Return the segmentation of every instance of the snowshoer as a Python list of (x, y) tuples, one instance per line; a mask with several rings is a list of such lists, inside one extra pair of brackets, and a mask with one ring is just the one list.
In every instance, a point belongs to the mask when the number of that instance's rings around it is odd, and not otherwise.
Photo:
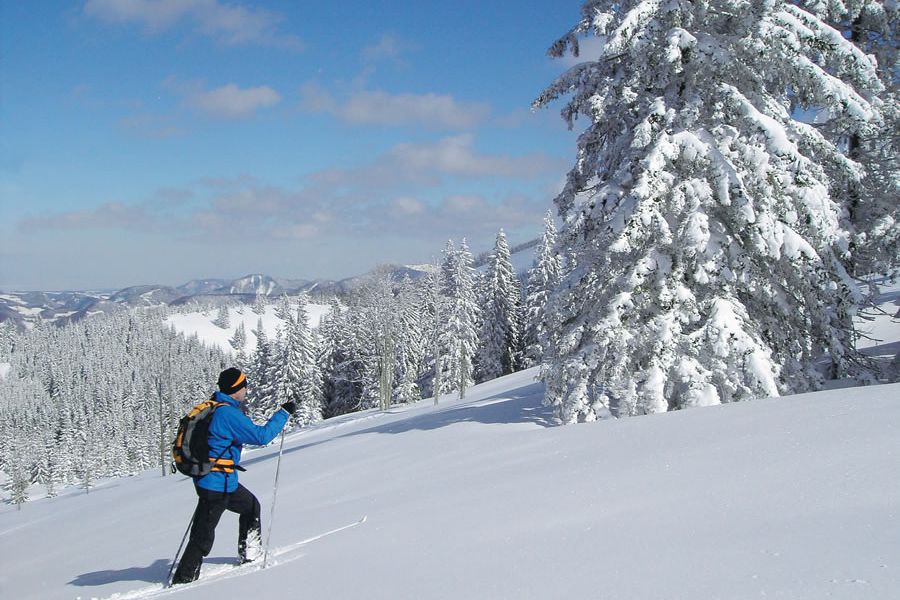
[(172, 584), (188, 583), (197, 579), (203, 559), (212, 549), (217, 524), (225, 509), (239, 514), (238, 554), (241, 564), (262, 557), (261, 540), (260, 503), (252, 493), (239, 483), (237, 471), (244, 470), (239, 464), (243, 444), (266, 445), (277, 436), (296, 409), (295, 402), (287, 402), (262, 426), (257, 425), (241, 411), (240, 406), (246, 396), (247, 377), (239, 369), (231, 367), (221, 372), (218, 379), (219, 391), (212, 396), (220, 404), (213, 414), (208, 433), (209, 453), (214, 466), (208, 474), (194, 479), (198, 501), (191, 527), (189, 541), (172, 580)]

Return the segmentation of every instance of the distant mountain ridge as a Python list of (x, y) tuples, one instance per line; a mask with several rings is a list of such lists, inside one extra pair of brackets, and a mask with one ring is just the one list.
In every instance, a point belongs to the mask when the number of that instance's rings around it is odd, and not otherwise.
[[(117, 291), (0, 292), (0, 323), (12, 322), (20, 329), (41, 320), (58, 324), (77, 321), (94, 314), (107, 313), (138, 307), (166, 306), (180, 306), (193, 302), (216, 303), (224, 300), (252, 303), (259, 294), (269, 297), (291, 296), (306, 292), (316, 296), (340, 296), (352, 293), (379, 274), (388, 273), (393, 280), (399, 281), (406, 277), (414, 280), (430, 271), (434, 266), (427, 265), (385, 265), (365, 274), (336, 281), (323, 279), (314, 280), (279, 278), (263, 274), (249, 274), (233, 280), (217, 278), (194, 279), (176, 287), (161, 285), (143, 285), (127, 287)], [(539, 240), (531, 240), (513, 248), (514, 262), (518, 271), (523, 272), (530, 261), (524, 254), (536, 245)], [(479, 268), (487, 263), (490, 251), (477, 256), (475, 267)], [(519, 260), (515, 260), (516, 252), (521, 255)]]
[[(224, 300), (253, 303), (258, 294), (268, 297), (291, 296), (305, 292), (317, 295), (343, 295), (359, 287), (369, 276), (352, 277), (341, 281), (276, 278), (262, 274), (250, 274), (233, 280), (221, 279), (197, 279), (176, 287), (161, 285), (147, 285), (133, 286), (112, 292), (0, 292), (0, 324), (11, 320), (19, 329), (40, 319), (46, 322), (60, 324), (77, 321), (93, 314), (108, 313), (130, 308), (168, 305), (178, 306), (195, 302), (215, 303)], [(388, 268), (412, 277), (423, 272), (403, 266)]]

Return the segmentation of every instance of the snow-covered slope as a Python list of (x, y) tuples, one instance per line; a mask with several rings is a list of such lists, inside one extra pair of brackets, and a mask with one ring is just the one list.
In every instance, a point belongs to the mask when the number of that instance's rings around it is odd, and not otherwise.
[[(899, 384), (844, 390), (578, 426), (548, 427), (549, 415), (540, 403), (542, 391), (533, 369), (475, 387), (465, 402), (451, 400), (340, 417), (286, 437), (272, 543), (280, 547), (368, 516), (367, 523), (305, 545), (298, 560), (206, 585), (172, 590), (172, 597), (196, 599), (301, 597), (318, 599), (601, 598), (608, 599), (895, 598), (900, 585), (900, 487), (895, 476), (900, 469)], [(130, 590), (151, 588), (165, 576), (196, 502), (189, 479), (149, 472), (140, 477), (111, 481), (87, 494), (71, 490), (60, 497), (0, 508), (0, 598), (41, 600), (107, 597)], [(263, 502), (264, 527), (269, 521), (277, 454), (275, 445), (246, 454), (243, 481)], [(226, 513), (206, 568), (211, 572), (234, 560), (237, 522)]]
[[(268, 305), (264, 314), (260, 315), (254, 312), (250, 307), (234, 308), (228, 309), (229, 317), (229, 327), (223, 328), (213, 324), (217, 314), (217, 310), (211, 310), (206, 313), (194, 312), (170, 315), (165, 322), (180, 333), (189, 336), (196, 335), (204, 344), (215, 345), (227, 352), (234, 352), (229, 342), (242, 322), (246, 335), (245, 351), (248, 355), (255, 349), (257, 342), (256, 330), (260, 319), (267, 337), (271, 340), (275, 339), (278, 329), (283, 327), (284, 322), (276, 313), (276, 306)], [(308, 324), (312, 328), (318, 327), (322, 317), (329, 312), (330, 306), (317, 304), (307, 304)]]

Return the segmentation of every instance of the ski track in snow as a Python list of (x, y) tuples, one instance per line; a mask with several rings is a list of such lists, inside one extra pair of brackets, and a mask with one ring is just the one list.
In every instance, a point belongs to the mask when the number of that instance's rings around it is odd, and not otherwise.
[(282, 565), (302, 558), (305, 554), (296, 552), (310, 543), (362, 524), (366, 522), (368, 516), (364, 516), (359, 520), (310, 537), (295, 543), (271, 549), (268, 554), (269, 558), (264, 564), (229, 565), (204, 565), (199, 579), (191, 584), (165, 587), (161, 584), (147, 587), (131, 591), (114, 594), (102, 600), (134, 600), (154, 598), (181, 593), (191, 593), (198, 588), (226, 580)]

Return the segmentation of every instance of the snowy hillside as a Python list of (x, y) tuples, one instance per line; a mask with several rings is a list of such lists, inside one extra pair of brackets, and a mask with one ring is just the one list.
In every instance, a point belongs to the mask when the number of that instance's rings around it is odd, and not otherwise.
[[(898, 543), (900, 440), (895, 431), (900, 414), (900, 384), (862, 387), (565, 427), (553, 427), (534, 368), (471, 388), (464, 402), (450, 398), (347, 415), (286, 435), (272, 539), (275, 563), (269, 570), (234, 569), (236, 517), (226, 513), (198, 585), (163, 591), (162, 595), (201, 600), (243, 597), (462, 599), (466, 598), (743, 599), (766, 597), (801, 599), (893, 599), (900, 584)], [(196, 499), (189, 480), (152, 470), (135, 477), (98, 481), (89, 493), (66, 487), (59, 496), (0, 507), (0, 599), (155, 598), (191, 516)], [(278, 447), (246, 451), (241, 479), (263, 502), (264, 531), (270, 521)], [(880, 315), (867, 323), (872, 354), (887, 358), (897, 345), (898, 285), (883, 288)], [(258, 317), (251, 309), (229, 312), (229, 331), (213, 326), (214, 315), (183, 315), (176, 326), (222, 346), (243, 318), (249, 335)], [(365, 517), (367, 522), (279, 553), (285, 548)], [(263, 319), (268, 334), (279, 322), (271, 306)]]
[[(172, 596), (199, 600), (243, 597), (368, 598), (669, 598), (893, 598), (900, 587), (900, 555), (897, 550), (900, 444), (895, 425), (900, 417), (900, 384), (828, 392), (570, 427), (547, 427), (549, 416), (540, 403), (542, 390), (533, 369), (475, 387), (466, 402), (452, 401), (344, 416), (286, 437), (272, 543), (277, 548), (368, 516), (364, 524), (310, 543), (291, 560), (262, 571), (172, 591)], [(17, 599), (136, 598), (165, 577), (196, 500), (188, 479), (149, 472), (140, 477), (111, 481), (85, 494), (70, 489), (60, 497), (0, 508), (0, 550), (3, 556), (0, 597)], [(268, 523), (277, 453), (276, 445), (246, 454), (242, 481), (260, 497)], [(233, 561), (236, 518), (226, 513), (204, 572), (214, 573)]]
[[(171, 315), (165, 322), (180, 333), (188, 336), (195, 335), (206, 344), (214, 345), (227, 352), (234, 352), (229, 342), (238, 327), (243, 323), (246, 334), (245, 353), (250, 354), (256, 346), (257, 340), (255, 333), (259, 320), (262, 319), (263, 328), (268, 339), (274, 339), (279, 328), (285, 323), (276, 313), (276, 307), (270, 304), (262, 315), (257, 314), (249, 307), (244, 307), (239, 310), (235, 308), (228, 309), (229, 326), (224, 328), (215, 325), (216, 311), (183, 313)], [(326, 305), (307, 304), (310, 328), (318, 327), (322, 317), (329, 312), (330, 307)]]

